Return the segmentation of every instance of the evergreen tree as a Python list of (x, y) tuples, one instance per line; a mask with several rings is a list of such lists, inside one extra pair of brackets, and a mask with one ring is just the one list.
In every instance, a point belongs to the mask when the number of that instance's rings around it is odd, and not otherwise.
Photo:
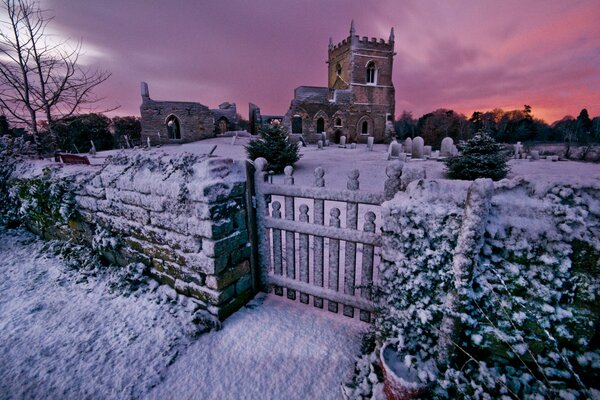
[(448, 168), (448, 174), (451, 179), (456, 179), (473, 180), (479, 178), (490, 178), (494, 180), (499, 180), (505, 177), (509, 170), (507, 163), (509, 157), (503, 150), (503, 146), (499, 144), (486, 132), (480, 131), (473, 138), (466, 142), (462, 142), (459, 146), (462, 151), (462, 155), (446, 158), (445, 163)]
[(290, 141), (286, 131), (281, 124), (272, 124), (260, 129), (261, 138), (257, 140), (253, 140), (245, 147), (249, 158), (252, 160), (261, 157), (265, 158), (268, 162), (267, 169), (279, 173), (288, 165), (294, 165), (301, 157), (298, 146)]

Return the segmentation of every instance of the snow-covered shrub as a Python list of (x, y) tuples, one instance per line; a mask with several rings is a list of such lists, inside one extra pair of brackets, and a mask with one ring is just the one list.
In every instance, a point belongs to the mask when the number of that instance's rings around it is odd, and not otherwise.
[(486, 132), (480, 131), (471, 139), (466, 142), (462, 142), (458, 145), (461, 150), (460, 155), (447, 158), (444, 162), (448, 168), (448, 174), (450, 178), (455, 179), (474, 180), (480, 178), (490, 178), (494, 180), (499, 180), (505, 178), (509, 170), (507, 163), (508, 157), (504, 151), (503, 146), (499, 144)]
[[(477, 266), (473, 272), (473, 284), (463, 299), (464, 311), (455, 316), (461, 320), (461, 331), (449, 362), (421, 371), (420, 378), (431, 385), (433, 397), (486, 399), (499, 398), (564, 398), (581, 399), (590, 397), (589, 388), (597, 386), (600, 376), (600, 350), (598, 346), (600, 270), (600, 241), (597, 236), (600, 225), (600, 189), (564, 185), (534, 185), (521, 181), (504, 181), (497, 184)], [(435, 359), (442, 318), (449, 313), (444, 300), (453, 283), (452, 264), (457, 237), (462, 221), (462, 205), (456, 192), (465, 191), (459, 187), (445, 188), (447, 195), (419, 196), (419, 183), (400, 199), (394, 199), (389, 207), (389, 215), (384, 217), (384, 261), (381, 267), (382, 309), (376, 324), (384, 340), (396, 341), (399, 349), (419, 371)]]
[(17, 206), (14, 200), (10, 195), (9, 180), (19, 161), (31, 155), (33, 150), (28, 142), (21, 137), (14, 137), (6, 135), (0, 137), (0, 225), (14, 225), (18, 223), (19, 219), (17, 210)]
[(67, 224), (70, 218), (74, 216), (75, 212), (75, 203), (69, 180), (68, 178), (62, 178), (52, 177), (49, 170), (45, 170), (44, 176), (28, 179), (20, 179), (14, 181), (9, 191), (10, 202), (18, 207), (18, 215), (19, 219), (29, 224), (31, 228), (43, 234), (53, 229)]

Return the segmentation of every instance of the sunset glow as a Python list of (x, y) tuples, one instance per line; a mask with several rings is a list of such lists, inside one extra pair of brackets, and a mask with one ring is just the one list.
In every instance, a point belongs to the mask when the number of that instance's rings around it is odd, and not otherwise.
[(240, 113), (246, 118), (248, 102), (257, 103), (266, 114), (283, 114), (287, 110), (295, 87), (302, 85), (327, 86), (326, 60), (329, 37), (336, 43), (347, 37), (350, 21), (354, 18), (358, 35), (387, 38), (391, 27), (395, 29), (396, 53), (393, 78), (396, 89), (396, 115), (407, 109), (416, 117), (439, 108), (449, 108), (469, 115), (475, 110), (522, 108), (523, 104), (531, 105), (535, 116), (550, 123), (568, 114), (577, 115), (584, 106), (591, 115), (600, 115), (600, 6), (597, 1), (483, 1), (479, 2), (407, 1), (284, 1), (156, 2), (138, 1), (44, 0), (41, 4), (56, 16), (53, 26), (65, 36), (82, 41), (87, 54), (85, 60), (112, 72), (112, 77), (99, 89), (108, 107), (119, 104), (116, 115), (139, 115), (139, 81), (148, 81), (152, 98), (197, 101), (214, 108), (223, 101), (236, 102)]

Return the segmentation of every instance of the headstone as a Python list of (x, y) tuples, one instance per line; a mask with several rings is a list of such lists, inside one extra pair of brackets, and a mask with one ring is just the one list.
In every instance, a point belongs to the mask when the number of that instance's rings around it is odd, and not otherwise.
[(323, 148), (323, 141), (321, 140), (320, 139), (317, 143), (318, 149), (322, 150)]
[(425, 157), (431, 157), (432, 150), (432, 146), (424, 146), (423, 149), (423, 153)]
[(557, 155), (552, 155), (551, 157), (550, 155), (550, 160), (553, 162), (557, 162), (559, 160), (559, 156)]
[(234, 136), (232, 138), (231, 145), (235, 145), (238, 137), (237, 131)]
[(350, 149), (356, 149), (356, 143), (351, 143), (350, 145)]
[(449, 137), (445, 137), (442, 141), (441, 143), (440, 154), (441, 157), (448, 157), (452, 155), (452, 152), (454, 144), (453, 139)]
[(451, 152), (451, 156), (457, 156), (459, 152), (458, 153), (458, 149), (456, 145), (452, 145)]
[(396, 134), (393, 122), (391, 120), (387, 120), (385, 124), (385, 129), (384, 131), (386, 140), (388, 140), (393, 138), (397, 135)]
[(404, 149), (406, 153), (410, 153), (412, 150), (412, 140), (410, 137), (406, 139), (404, 143)]
[(424, 141), (422, 137), (418, 136), (413, 139), (412, 143), (412, 147), (411, 158), (416, 159), (420, 159), (424, 158)]
[(331, 144), (330, 143), (329, 140), (325, 140), (324, 142), (324, 146), (327, 147)]
[(90, 147), (89, 154), (92, 155), (96, 155), (96, 149), (93, 141), (91, 140), (90, 139), (91, 145), (91, 149)]
[(367, 150), (372, 152), (374, 143), (374, 138), (373, 136), (369, 136), (367, 139)]
[(393, 159), (397, 159), (400, 155), (402, 149), (402, 145), (400, 144), (395, 140), (393, 140), (390, 144), (388, 148), (388, 160)]
[(530, 152), (531, 160), (535, 161), (540, 159), (539, 151), (537, 150), (531, 150)]
[(519, 160), (522, 149), (522, 145), (521, 142), (517, 142), (514, 146), (514, 158)]
[(150, 149), (151, 147), (150, 137), (147, 137), (147, 149)]
[(346, 148), (346, 136), (340, 136), (340, 142), (338, 147), (345, 148)]
[(432, 151), (431, 154), (431, 158), (434, 159), (438, 159), (440, 156), (440, 151), (438, 150), (434, 151)]

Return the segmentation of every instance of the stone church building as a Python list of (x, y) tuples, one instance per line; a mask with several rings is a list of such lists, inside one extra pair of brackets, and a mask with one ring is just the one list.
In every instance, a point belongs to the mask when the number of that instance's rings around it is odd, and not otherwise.
[(354, 23), (352, 20), (349, 37), (334, 45), (330, 37), (328, 55), (328, 87), (301, 86), (295, 89), (290, 108), (283, 118), (283, 123), (292, 134), (301, 134), (308, 142), (315, 143), (322, 132), (326, 133), (330, 141), (338, 143), (341, 135), (346, 136), (348, 142), (366, 143), (368, 136), (373, 136), (376, 142), (383, 142), (391, 140), (386, 133), (386, 126), (390, 127), (394, 120), (395, 94), (392, 78), (394, 51), (394, 32), (392, 28), (387, 42), (383, 39), (356, 36)]
[(150, 98), (147, 83), (141, 82), (141, 89), (142, 103), (140, 107), (142, 133), (141, 131), (142, 144), (146, 143), (149, 137), (152, 145), (171, 143), (185, 143), (213, 137), (217, 134), (237, 129), (238, 120), (236, 104), (226, 102), (221, 104), (218, 109), (210, 109), (206, 106), (195, 102), (167, 101), (157, 101)]

